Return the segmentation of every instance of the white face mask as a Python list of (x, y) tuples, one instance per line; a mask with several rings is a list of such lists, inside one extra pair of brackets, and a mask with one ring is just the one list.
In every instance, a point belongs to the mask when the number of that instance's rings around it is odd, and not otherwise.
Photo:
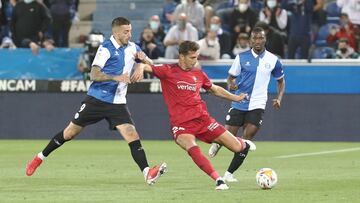
[(24, 0), (25, 3), (28, 4), (33, 2), (35, 0)]
[(238, 6), (240, 12), (243, 13), (248, 9), (248, 5), (244, 3), (240, 3)]
[(187, 0), (181, 0), (181, 4), (187, 5), (185, 4), (187, 4)]
[(276, 0), (268, 0), (267, 2), (267, 6), (271, 9), (273, 9), (277, 4)]
[(210, 30), (215, 31), (213, 32), (217, 32), (220, 28), (221, 27), (217, 24), (210, 24)]

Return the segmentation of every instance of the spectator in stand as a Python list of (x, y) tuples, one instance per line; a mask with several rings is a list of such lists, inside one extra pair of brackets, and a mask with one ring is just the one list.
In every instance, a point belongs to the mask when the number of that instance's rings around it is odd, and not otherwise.
[(13, 9), (16, 3), (16, 0), (2, 0), (0, 1), (1, 3), (0, 16), (3, 16), (1, 17), (0, 18), (0, 39), (4, 37), (9, 37), (11, 36), (10, 31), (10, 26), (12, 14)]
[(348, 14), (350, 20), (353, 24), (358, 26), (359, 28), (360, 26), (360, 1), (358, 0), (337, 0), (337, 4), (341, 9), (342, 7), (341, 12), (344, 13)]
[(232, 33), (231, 33), (234, 37), (234, 42), (236, 41), (236, 37), (239, 33), (244, 32), (249, 34), (254, 26), (258, 20), (258, 15), (249, 5), (249, 0), (239, 0), (239, 2), (238, 6), (233, 9), (230, 15), (229, 22), (230, 27), (232, 31)]
[(327, 43), (329, 44), (333, 44), (338, 40), (341, 38), (346, 38), (348, 43), (354, 50), (358, 50), (357, 36), (358, 38), (359, 36), (359, 32), (360, 32), (358, 27), (353, 25), (350, 21), (347, 14), (343, 13), (340, 18), (340, 30), (335, 27), (331, 27), (329, 36), (327, 38)]
[(314, 8), (313, 6), (313, 11), (312, 24), (316, 26), (316, 27), (320, 27), (325, 24), (326, 24), (326, 14), (327, 16), (325, 9), (324, 11), (325, 3), (326, 3), (325, 0), (313, 0)]
[(165, 0), (164, 6), (163, 6), (161, 18), (161, 22), (164, 27), (164, 30), (165, 32), (168, 31), (171, 26), (171, 24), (173, 20), (173, 12), (174, 12), (177, 5), (177, 3), (172, 0)]
[(259, 21), (255, 26), (256, 27), (260, 27), (265, 31), (266, 37), (266, 45), (265, 43), (266, 50), (267, 50), (278, 56), (280, 58), (284, 58), (284, 53), (285, 43), (284, 36), (276, 29), (275, 29), (267, 24), (267, 23)]
[(157, 59), (164, 56), (164, 48), (162, 44), (157, 41), (153, 32), (151, 28), (145, 27), (141, 35), (140, 42), (137, 44), (150, 59)]
[(78, 63), (78, 69), (83, 75), (83, 79), (86, 80), (90, 80), (90, 78), (91, 66), (93, 62), (96, 55), (96, 53), (99, 47), (104, 41), (104, 34), (98, 31), (91, 31), (88, 36), (87, 39), (84, 44), (84, 52), (80, 55)]
[(185, 13), (186, 14), (188, 18), (188, 22), (190, 22), (197, 30), (199, 34), (199, 37), (203, 35), (205, 31), (205, 11), (203, 5), (201, 4), (196, 0), (181, 0), (181, 4), (177, 5), (177, 6), (173, 14), (174, 16), (174, 20), (178, 19), (181, 13)]
[(47, 8), (43, 4), (38, 2), (34, 0), (26, 0), (16, 3), (12, 15), (11, 26), (11, 30), (14, 43), (18, 47), (29, 48), (32, 50), (33, 54), (37, 54), (41, 45), (45, 46), (46, 50), (51, 50), (53, 47), (51, 43), (53, 41), (45, 39), (44, 35), (51, 21), (51, 17)]
[(233, 59), (234, 58), (239, 54), (244, 52), (250, 50), (249, 35), (246, 33), (240, 33), (237, 38), (237, 42), (234, 47), (232, 51), (233, 55)]
[(202, 60), (216, 60), (220, 59), (220, 46), (219, 41), (218, 41), (216, 32), (209, 30), (208, 32), (207, 30), (206, 36), (198, 41), (199, 47), (199, 59)]
[(170, 28), (170, 29), (166, 35), (164, 40), (164, 44), (166, 48), (165, 51), (165, 58), (170, 59), (177, 59), (178, 57), (178, 52), (179, 44), (184, 41), (188, 40), (189, 41), (197, 41), (198, 39), (198, 32), (196, 28), (190, 23), (189, 24), (187, 16), (185, 13), (181, 13), (177, 21), (176, 25)]
[(161, 24), (161, 23), (160, 19), (158, 15), (154, 15), (150, 17), (149, 23), (148, 27), (149, 26), (154, 34), (155, 40), (156, 38), (157, 43), (162, 43), (165, 37), (164, 27)]
[(359, 58), (359, 54), (356, 52), (354, 50), (351, 46), (349, 46), (348, 40), (345, 38), (341, 38), (338, 43), (338, 47), (336, 51), (336, 58), (339, 59), (355, 59)]
[(220, 57), (223, 58), (230, 58), (231, 56), (231, 47), (233, 47), (230, 39), (232, 39), (232, 37), (230, 33), (222, 28), (221, 19), (217, 16), (213, 16), (210, 21), (210, 30), (216, 32), (217, 36), (220, 46)]
[(309, 0), (290, 0), (284, 4), (286, 9), (292, 13), (289, 21), (290, 25), (290, 30), (288, 36), (288, 59), (295, 59), (295, 54), (297, 49), (301, 47), (301, 52), (300, 59), (307, 59), (309, 54), (309, 50), (311, 43), (311, 22), (314, 5), (313, 6), (313, 1)]
[(52, 32), (55, 43), (56, 46), (61, 47), (69, 47), (69, 33), (72, 23), (72, 19), (75, 15), (76, 11), (76, 5), (74, 0), (49, 0), (50, 10), (53, 19), (52, 28)]
[(282, 32), (286, 37), (286, 28), (288, 19), (288, 15), (286, 10), (281, 8), (281, 6), (279, 0), (265, 0), (265, 7), (260, 11), (259, 16), (259, 21), (262, 21), (274, 28), (280, 32)]

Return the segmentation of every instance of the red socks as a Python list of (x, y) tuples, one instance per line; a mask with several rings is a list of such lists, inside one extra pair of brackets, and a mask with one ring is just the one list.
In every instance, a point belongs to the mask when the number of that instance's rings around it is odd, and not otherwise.
[(188, 154), (190, 155), (192, 159), (198, 167), (211, 177), (211, 178), (215, 180), (220, 177), (219, 176), (217, 172), (213, 167), (211, 163), (202, 153), (199, 147), (197, 146), (193, 146), (188, 150)]

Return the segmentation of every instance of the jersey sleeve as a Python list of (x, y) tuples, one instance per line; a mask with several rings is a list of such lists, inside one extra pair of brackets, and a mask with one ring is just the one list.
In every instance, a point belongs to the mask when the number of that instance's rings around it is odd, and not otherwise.
[(276, 63), (274, 68), (271, 73), (273, 77), (277, 79), (278, 80), (284, 77), (284, 72), (282, 67), (282, 63), (279, 60), (279, 58)]
[(92, 66), (100, 66), (98, 67), (103, 68), (105, 65), (107, 61), (110, 57), (111, 56), (109, 50), (101, 45), (98, 49), (92, 64)]
[[(143, 51), (140, 47), (140, 45), (139, 47), (136, 43), (135, 46), (136, 53), (139, 52), (143, 52)], [(135, 59), (136, 64), (137, 63), (141, 63), (142, 61), (138, 59)], [(144, 51), (145, 57), (148, 57), (145, 53)]]
[(228, 72), (229, 75), (237, 77), (235, 76), (238, 76), (240, 74), (241, 70), (240, 58), (239, 55), (237, 55), (231, 67)]
[(158, 64), (154, 65), (151, 65), (154, 76), (155, 76), (160, 79), (166, 78), (167, 75), (170, 69), (170, 67), (164, 64)]
[(206, 90), (211, 88), (212, 84), (212, 83), (208, 77), (205, 72), (202, 71), (203, 77), (203, 81), (202, 88), (206, 89)]

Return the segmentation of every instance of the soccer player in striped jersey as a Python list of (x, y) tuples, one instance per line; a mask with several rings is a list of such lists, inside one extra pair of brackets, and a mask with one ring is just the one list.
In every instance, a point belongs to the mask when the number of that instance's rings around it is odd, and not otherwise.
[[(276, 109), (280, 108), (285, 89), (285, 80), (282, 65), (277, 56), (271, 53), (265, 49), (266, 37), (265, 32), (261, 27), (257, 27), (252, 30), (250, 41), (252, 46), (251, 50), (241, 53), (237, 55), (229, 71), (228, 83), (229, 89), (237, 94), (247, 93), (249, 96), (249, 100), (245, 100), (241, 102), (232, 102), (231, 106), (226, 117), (226, 123), (225, 128), (235, 135), (237, 135), (239, 129), (243, 126), (243, 133), (242, 138), (252, 140), (262, 124), (262, 121), (268, 95), (268, 84), (272, 75), (277, 81), (277, 97), (272, 102), (273, 107)], [(223, 177), (226, 182), (235, 182), (239, 181), (232, 174), (240, 167), (247, 155), (248, 149), (242, 152), (235, 154), (228, 168)], [(222, 146), (214, 142), (209, 150), (209, 156), (214, 157)]]
[(152, 64), (152, 62), (141, 50), (136, 44), (130, 41), (132, 28), (129, 20), (120, 16), (112, 21), (112, 36), (104, 42), (98, 49), (91, 68), (90, 78), (93, 82), (88, 91), (87, 96), (82, 103), (81, 107), (67, 127), (54, 136), (44, 150), (37, 154), (31, 162), (26, 166), (26, 175), (31, 176), (49, 154), (62, 145), (76, 136), (87, 126), (95, 123), (101, 120), (106, 119), (111, 130), (116, 130), (123, 136), (124, 140), (128, 143), (132, 157), (143, 173), (146, 182), (151, 186), (165, 172), (166, 166), (165, 162), (150, 169), (149, 167), (144, 149), (142, 147), (139, 136), (136, 130), (126, 104), (126, 98), (128, 83), (130, 83), (130, 74), (136, 62), (142, 62)]

